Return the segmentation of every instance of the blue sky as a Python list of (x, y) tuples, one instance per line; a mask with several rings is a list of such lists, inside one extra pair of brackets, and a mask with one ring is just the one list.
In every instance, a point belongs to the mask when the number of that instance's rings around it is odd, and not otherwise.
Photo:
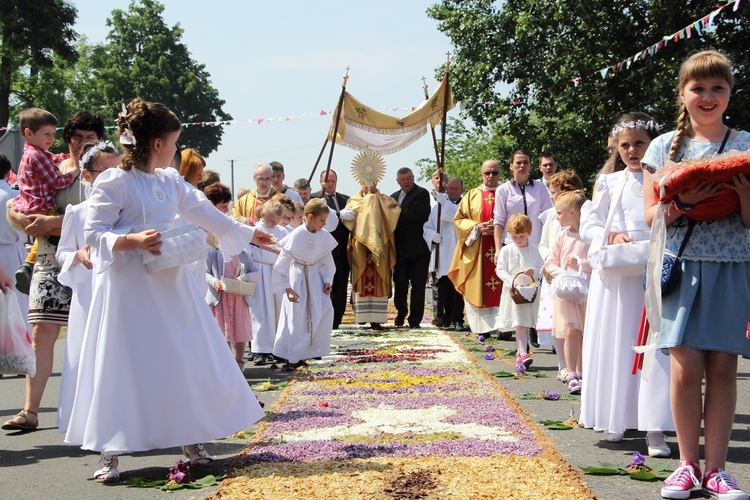
[[(437, 86), (434, 69), (444, 62), (451, 47), (449, 39), (437, 30), (437, 23), (424, 13), (433, 2), (428, 0), (343, 1), (321, 0), (313, 2), (229, 0), (200, 1), (190, 0), (161, 0), (165, 7), (163, 17), (169, 26), (179, 23), (184, 31), (182, 42), (186, 44), (194, 60), (205, 65), (213, 85), (226, 102), (224, 109), (236, 119), (277, 118), (334, 110), (346, 68), (350, 67), (347, 91), (374, 109), (416, 106), (423, 100), (422, 77), (426, 77), (431, 92)], [(230, 158), (235, 160), (235, 187), (252, 186), (252, 168), (256, 162), (277, 160), (285, 165), (287, 185), (300, 177), (308, 177), (325, 138), (331, 117), (315, 117), (227, 126), (221, 147), (207, 158), (208, 168), (219, 171), (225, 184), (230, 185)], [(108, 31), (105, 22), (114, 8), (127, 9), (129, 0), (70, 0), (78, 9), (77, 31), (93, 42), (103, 42)], [(398, 189), (394, 171), (403, 166), (414, 167), (416, 160), (426, 157), (434, 158), (431, 139), (428, 134), (405, 150), (386, 156), (387, 173), (379, 187), (388, 194)], [(351, 195), (359, 188), (349, 174), (351, 162), (357, 152), (337, 144), (332, 166), (339, 174), (339, 191)], [(317, 171), (324, 167), (328, 157), (327, 150)], [(458, 117), (458, 111), (454, 108), (448, 117)], [(388, 111), (396, 116), (407, 113)]]

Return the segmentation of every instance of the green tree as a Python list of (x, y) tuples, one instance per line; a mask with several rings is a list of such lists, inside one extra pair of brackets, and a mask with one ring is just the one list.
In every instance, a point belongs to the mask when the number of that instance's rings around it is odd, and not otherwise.
[[(555, 153), (564, 168), (573, 168), (590, 181), (605, 159), (605, 137), (618, 116), (627, 111), (645, 111), (667, 127), (673, 126), (676, 113), (676, 78), (679, 64), (690, 52), (712, 47), (721, 49), (735, 59), (738, 89), (743, 89), (748, 59), (748, 11), (733, 14), (729, 7), (714, 19), (717, 28), (668, 45), (651, 57), (633, 62), (630, 67), (602, 78), (600, 70), (618, 61), (622, 61), (711, 12), (716, 6), (712, 0), (595, 0), (579, 3), (557, 0), (534, 2), (515, 0), (496, 2), (489, 0), (444, 0), (428, 8), (428, 15), (438, 21), (438, 29), (450, 37), (455, 48), (451, 68), (451, 82), (457, 98), (465, 107), (465, 114), (482, 130), (489, 127), (492, 135), (499, 135), (504, 140), (492, 140), (489, 145), (498, 144), (495, 157), (506, 159), (514, 149), (522, 148), (531, 151), (533, 164), (541, 151)], [(731, 103), (728, 124), (735, 126), (745, 123), (750, 116), (750, 100), (745, 92), (737, 91)], [(449, 132), (450, 140), (464, 141), (465, 137), (455, 136)]]
[(27, 94), (23, 96), (13, 96), (17, 87), (19, 72), (27, 74), (30, 79), (38, 76), (40, 70), (53, 68), (57, 62), (64, 63), (75, 61), (77, 54), (73, 44), (79, 35), (72, 29), (78, 12), (67, 0), (1, 0), (0, 5), (0, 127), (9, 123), (11, 106), (14, 97), (26, 106), (40, 106), (37, 94)]
[[(205, 122), (231, 119), (230, 115), (222, 110), (225, 101), (221, 100), (217, 90), (210, 84), (210, 76), (205, 67), (192, 59), (186, 45), (180, 42), (183, 32), (178, 23), (171, 28), (166, 25), (162, 15), (164, 9), (163, 5), (154, 0), (132, 0), (127, 11), (114, 10), (106, 25), (111, 27), (106, 43), (93, 48), (90, 65), (93, 76), (91, 91), (79, 101), (87, 108), (103, 111), (103, 116), (114, 118), (120, 110), (122, 103), (126, 103), (136, 96), (151, 101), (161, 102), (174, 111), (183, 122)], [(203, 155), (207, 155), (219, 147), (224, 128), (220, 126), (185, 127), (180, 138), (181, 145), (195, 148)]]

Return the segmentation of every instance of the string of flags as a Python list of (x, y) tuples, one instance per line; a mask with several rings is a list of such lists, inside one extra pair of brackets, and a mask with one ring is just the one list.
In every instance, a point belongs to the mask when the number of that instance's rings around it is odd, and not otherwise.
[[(255, 124), (260, 125), (267, 122), (286, 122), (305, 118), (327, 116), (333, 115), (333, 111), (321, 110), (320, 112), (306, 113), (295, 115), (276, 117), (246, 119), (206, 121), (190, 122), (181, 124), (184, 128), (206, 126), (221, 126), (232, 125)], [(401, 111), (412, 112), (416, 110), (416, 106), (407, 107), (381, 108), (380, 111)], [(105, 130), (112, 130), (116, 128), (115, 126), (106, 126)], [(7, 130), (9, 127), (0, 127), (0, 132)], [(61, 131), (63, 127), (58, 127), (56, 131)]]
[[(629, 69), (632, 64), (639, 60), (644, 60), (648, 57), (652, 57), (658, 52), (672, 43), (677, 43), (682, 40), (691, 38), (694, 32), (699, 36), (711, 26), (715, 17), (724, 9), (733, 4), (733, 12), (737, 11), (740, 4), (740, 0), (730, 0), (725, 4), (718, 7), (706, 16), (696, 20), (687, 26), (670, 35), (666, 35), (660, 41), (625, 59), (598, 71), (602, 79), (606, 79), (610, 72), (616, 74), (624, 70)], [(580, 83), (582, 77), (576, 77), (572, 79), (573, 86), (577, 87)]]

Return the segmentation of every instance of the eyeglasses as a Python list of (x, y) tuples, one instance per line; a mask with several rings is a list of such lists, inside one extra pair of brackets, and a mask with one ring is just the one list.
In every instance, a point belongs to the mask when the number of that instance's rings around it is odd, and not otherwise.
[(286, 222), (290, 222), (295, 219), (294, 218), (292, 215), (292, 217), (286, 216), (282, 216), (283, 220), (288, 221)]
[(272, 179), (271, 177), (259, 178), (261, 177), (257, 177), (254, 179), (258, 182), (262, 182), (267, 183), (272, 181)]
[(498, 171), (490, 171), (486, 172), (482, 172), (482, 175), (489, 176), (494, 176), (499, 175), (500, 172)]

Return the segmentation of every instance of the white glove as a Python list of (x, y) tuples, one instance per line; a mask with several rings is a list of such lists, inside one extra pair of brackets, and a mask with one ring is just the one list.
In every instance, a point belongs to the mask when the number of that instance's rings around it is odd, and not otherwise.
[(441, 242), (442, 238), (440, 234), (438, 233), (434, 233), (432, 236), (432, 240), (433, 242), (438, 244)]
[(346, 221), (350, 221), (355, 219), (356, 218), (356, 214), (352, 211), (348, 209), (344, 209), (340, 211), (340, 219)]
[(432, 194), (433, 197), (439, 204), (444, 205), (448, 200), (448, 195), (445, 193), (439, 193), (434, 190), (433, 189)]

